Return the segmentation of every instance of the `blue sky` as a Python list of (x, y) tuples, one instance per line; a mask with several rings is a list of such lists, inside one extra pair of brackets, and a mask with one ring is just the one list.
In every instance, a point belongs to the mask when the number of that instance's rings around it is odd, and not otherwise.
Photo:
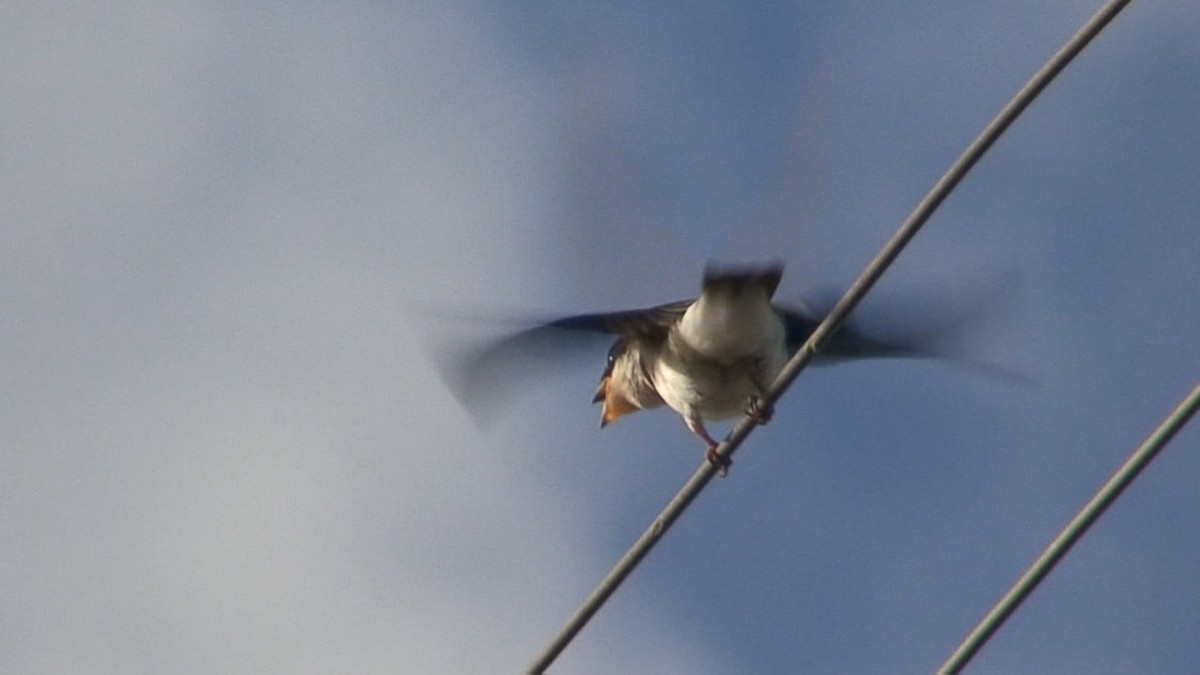
[[(4, 471), (0, 473), (0, 664), (10, 673), (512, 672), (522, 670), (700, 461), (703, 449), (671, 413), (635, 415), (601, 431), (591, 398), (605, 349), (521, 384), (507, 415), (481, 430), (460, 407), (429, 357), (448, 333), (473, 327), (449, 316), (526, 317), (657, 304), (693, 294), (705, 261), (786, 260), (782, 298), (848, 284), (942, 171), (1012, 93), (1095, 9), (1092, 3), (691, 5), (421, 2), (203, 6), (173, 3), (6, 7), (0, 26), (4, 177), (0, 202)], [(1037, 388), (1011, 388), (938, 363), (874, 363), (808, 371), (744, 448), (729, 479), (715, 482), (556, 664), (555, 673), (930, 672), (1080, 505), (1197, 379), (1200, 269), (1200, 42), (1200, 11), (1188, 4), (1135, 3), (1034, 105), (933, 218), (861, 311), (865, 326), (915, 305), (935, 319), (960, 289), (1000, 284), (991, 323), (970, 350), (1037, 378)], [(1200, 434), (1187, 428), (977, 659), (972, 673), (1187, 673), (1200, 661), (1194, 626), (1200, 607), (1200, 505), (1195, 496)]]

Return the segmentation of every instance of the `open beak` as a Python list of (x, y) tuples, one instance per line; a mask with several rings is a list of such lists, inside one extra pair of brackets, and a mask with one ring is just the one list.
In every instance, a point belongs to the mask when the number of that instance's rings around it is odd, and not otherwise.
[(593, 398), (593, 403), (603, 402), (600, 428), (603, 428), (623, 415), (638, 409), (618, 388), (611, 386), (611, 376), (605, 376), (601, 381)]
[(605, 400), (606, 396), (607, 388), (611, 376), (605, 375), (601, 380), (599, 385), (593, 397), (592, 402), (594, 404)]

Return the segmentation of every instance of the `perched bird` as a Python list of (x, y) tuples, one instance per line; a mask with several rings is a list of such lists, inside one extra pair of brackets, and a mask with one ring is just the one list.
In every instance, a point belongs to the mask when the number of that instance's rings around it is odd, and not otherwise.
[[(747, 413), (758, 423), (766, 423), (772, 414), (762, 398), (791, 355), (801, 347), (823, 318), (803, 308), (783, 307), (772, 301), (784, 270), (780, 263), (754, 268), (707, 267), (698, 298), (635, 310), (568, 316), (524, 330), (471, 352), (450, 369), (457, 376), (458, 392), (468, 407), (478, 411), (487, 402), (508, 394), (508, 380), (566, 349), (579, 347), (581, 334), (615, 334), (593, 402), (601, 404), (601, 428), (632, 412), (666, 405), (680, 415), (689, 430), (706, 444), (706, 458), (725, 473), (729, 460), (716, 454), (719, 444), (706, 429), (705, 421), (729, 419)], [(845, 325), (834, 334), (814, 360), (814, 365), (863, 358), (936, 356), (929, 333), (894, 342), (875, 340)], [(1008, 378), (1010, 373), (975, 363), (995, 375)]]

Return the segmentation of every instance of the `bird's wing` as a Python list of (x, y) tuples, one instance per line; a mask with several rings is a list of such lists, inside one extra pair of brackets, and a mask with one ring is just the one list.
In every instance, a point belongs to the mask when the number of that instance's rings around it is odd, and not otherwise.
[[(869, 337), (852, 326), (844, 324), (827, 342), (823, 349), (816, 356), (816, 363), (854, 359), (878, 357), (911, 357), (934, 356), (931, 346), (919, 339), (888, 341)], [(779, 308), (779, 312), (785, 323), (788, 353), (793, 354), (805, 343), (823, 319), (805, 308)]]
[[(1006, 384), (1025, 387), (1036, 386), (1036, 381), (1028, 375), (1004, 365), (980, 359), (969, 352), (967, 334), (980, 317), (961, 309), (957, 311), (947, 311), (937, 317), (913, 317), (924, 320), (921, 326), (915, 327), (909, 322), (892, 321), (871, 332), (890, 336), (886, 338), (870, 336), (855, 325), (845, 324), (835, 332), (813, 361), (813, 365), (827, 365), (851, 360), (871, 358), (924, 358), (941, 360), (963, 370)], [(824, 317), (806, 308), (777, 307), (786, 327), (788, 354), (795, 354), (816, 329)]]
[(643, 309), (569, 316), (547, 322), (501, 337), (440, 349), (440, 369), (455, 395), (481, 424), (490, 421), (506, 402), (536, 388), (548, 376), (572, 361), (592, 355), (598, 358), (602, 355), (606, 338), (615, 335), (621, 340), (631, 340), (652, 344), (660, 343), (666, 339), (671, 326), (681, 318), (694, 300), (687, 300)]
[(694, 300), (686, 300), (642, 309), (605, 313), (587, 314), (565, 317), (516, 335), (511, 339), (519, 339), (522, 335), (544, 329), (614, 334), (629, 338), (654, 342), (660, 342), (665, 339), (669, 330), (684, 314)]

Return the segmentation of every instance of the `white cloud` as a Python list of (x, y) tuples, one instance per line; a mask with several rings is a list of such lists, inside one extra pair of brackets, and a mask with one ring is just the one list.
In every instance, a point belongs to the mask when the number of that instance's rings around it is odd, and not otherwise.
[[(509, 64), (499, 37), (470, 10), (410, 5), (385, 13), (359, 9), (210, 10), (160, 5), (121, 12), (32, 12), (5, 21), (6, 156), (4, 278), (11, 309), (4, 320), (6, 397), (0, 569), (5, 598), (3, 656), (5, 672), (488, 672), (520, 669), (559, 625), (575, 596), (592, 582), (594, 546), (569, 504), (556, 503), (528, 458), (474, 432), (423, 356), (420, 310), (490, 292), (495, 298), (524, 292), (528, 262), (545, 171), (535, 77)], [(703, 649), (637, 617), (619, 629), (622, 649), (603, 639), (579, 650), (595, 657), (577, 671), (701, 672)]]
[[(746, 244), (721, 214), (756, 199), (738, 173), (763, 159), (740, 144), (770, 145), (753, 92), (826, 97), (811, 105), (838, 120), (826, 127), (821, 226), (810, 228), (788, 282), (831, 282), (858, 266), (944, 161), (1028, 72), (1012, 58), (1038, 61), (1075, 17), (1009, 17), (1006, 30), (965, 9), (955, 20), (879, 15), (861, 32), (830, 19), (815, 52), (829, 83), (751, 82), (764, 61), (741, 64), (737, 37), (719, 45), (735, 65), (712, 80), (687, 57), (741, 15), (709, 16), (694, 35), (686, 22), (572, 15), (532, 25), (466, 5), (405, 4), (395, 7), (198, 8), (191, 6), (11, 10), (0, 24), (4, 181), (0, 182), (0, 376), (4, 471), (0, 473), (0, 662), (6, 672), (488, 672), (523, 668), (699, 459), (699, 447), (668, 414), (634, 419), (598, 434), (587, 399), (596, 363), (526, 396), (494, 433), (475, 432), (426, 359), (427, 322), (484, 307), (533, 313), (583, 303), (591, 310), (676, 299), (693, 288), (698, 259), (776, 244), (791, 261), (787, 226)], [(1078, 68), (971, 178), (904, 259), (911, 270), (971, 269), (995, 249), (1019, 252), (1032, 302), (1006, 346), (1041, 371), (1038, 393), (1001, 392), (933, 366), (896, 365), (809, 373), (741, 457), (732, 478), (714, 485), (561, 660), (562, 672), (727, 672), (843, 664), (929, 667), (1169, 403), (1193, 353), (1187, 261), (1195, 258), (1180, 178), (1192, 173), (1185, 101), (1151, 35), (1168, 35), (1171, 58), (1189, 57), (1174, 16), (1159, 34), (1141, 11), (1087, 59), (1135, 58), (1143, 79)], [(1167, 453), (1160, 471), (1102, 524), (1116, 540), (1077, 552), (1053, 581), (1077, 589), (1014, 625), (980, 664), (1063, 664), (1063, 653), (1103, 661), (1105, 649), (1130, 651), (1113, 614), (1087, 596), (1095, 579), (1139, 579), (1130, 607), (1169, 628), (1186, 592), (1192, 521), (1187, 453)], [(572, 68), (553, 60), (569, 47), (520, 43), (576, 33), (603, 24)], [(1083, 620), (1106, 640), (1088, 652), (1088, 632), (1064, 633), (1065, 645), (1039, 645), (1038, 629)], [(1147, 656), (1187, 657), (1183, 641), (1160, 639), (1145, 646)], [(1149, 120), (1121, 143), (1099, 143), (1127, 118)], [(1008, 63), (1003, 73), (961, 66), (965, 58)], [(677, 134), (650, 149), (638, 143), (675, 123)], [(1098, 80), (1122, 82), (1090, 107)], [(646, 221), (677, 223), (639, 239)]]

